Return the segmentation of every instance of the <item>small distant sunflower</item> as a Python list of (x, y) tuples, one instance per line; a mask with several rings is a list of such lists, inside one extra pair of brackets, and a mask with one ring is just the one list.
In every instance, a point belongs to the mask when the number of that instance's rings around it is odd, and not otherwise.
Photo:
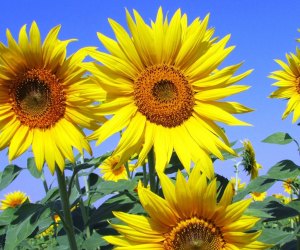
[(232, 185), (228, 185), (221, 199), (217, 203), (217, 194), (216, 179), (213, 179), (208, 185), (206, 176), (200, 173), (199, 168), (194, 168), (187, 182), (182, 174), (178, 172), (175, 186), (166, 175), (159, 173), (160, 180), (165, 199), (164, 199), (145, 188), (140, 185), (138, 189), (138, 194), (142, 205), (150, 217), (146, 217), (141, 215), (133, 215), (122, 212), (114, 212), (115, 216), (128, 225), (121, 225), (113, 224), (112, 227), (119, 232), (122, 236), (105, 236), (104, 239), (117, 247), (115, 249), (125, 249), (129, 250), (136, 249), (176, 250), (183, 249), (230, 250), (233, 249), (266, 249), (268, 246), (263, 243), (256, 241), (261, 232), (260, 231), (248, 232), (255, 224), (260, 219), (255, 217), (242, 215), (252, 200), (244, 200), (231, 204), (233, 195)]
[(40, 171), (46, 161), (51, 172), (53, 174), (56, 164), (63, 171), (65, 158), (74, 162), (73, 147), (83, 153), (83, 148), (91, 154), (91, 149), (80, 127), (95, 128), (93, 109), (92, 105), (97, 87), (88, 80), (81, 78), (86, 71), (80, 66), (90, 48), (81, 49), (66, 59), (66, 46), (75, 39), (62, 41), (57, 38), (61, 26), (57, 26), (50, 30), (42, 45), (39, 29), (34, 21), (30, 29), (28, 38), (25, 24), (20, 30), (18, 43), (14, 39), (8, 29), (6, 34), (9, 46), (0, 43), (0, 150), (9, 147), (8, 157), (10, 161), (17, 158), (31, 146), (37, 167)]
[(281, 201), (282, 203), (287, 204), (291, 201), (291, 198), (289, 197), (287, 197), (279, 193), (280, 194), (275, 194), (271, 195), (273, 196)]
[(123, 164), (120, 166), (118, 166), (119, 161), (120, 157), (118, 156), (112, 156), (108, 158), (99, 166), (100, 172), (104, 175), (101, 177), (105, 180), (109, 181), (113, 181), (117, 182), (119, 180), (123, 179), (127, 180), (128, 178), (128, 176), (126, 168), (124, 164)]
[(169, 22), (163, 15), (161, 7), (158, 11), (156, 20), (151, 22), (151, 25), (146, 24), (138, 12), (134, 10), (134, 18), (127, 12), (127, 22), (131, 34), (128, 34), (124, 28), (114, 20), (109, 20), (117, 41), (98, 33), (98, 37), (111, 54), (95, 51), (89, 55), (102, 64), (90, 63), (85, 66), (94, 75), (93, 80), (98, 82), (106, 93), (106, 98), (102, 100), (100, 111), (101, 115), (114, 115), (111, 119), (91, 135), (88, 139), (97, 139), (97, 145), (113, 134), (126, 128), (113, 154), (121, 155), (120, 165), (135, 153), (140, 153), (136, 164), (140, 166), (153, 146), (157, 171), (163, 171), (169, 161), (174, 149), (188, 173), (191, 161), (200, 163), (207, 168), (203, 170), (209, 178), (213, 176), (213, 169), (210, 156), (211, 153), (223, 160), (222, 150), (235, 154), (231, 148), (225, 134), (215, 122), (220, 122), (230, 125), (250, 125), (235, 118), (232, 114), (246, 113), (252, 110), (236, 102), (219, 101), (234, 94), (247, 90), (248, 86), (239, 85), (231, 86), (247, 76), (251, 70), (236, 76), (233, 76), (241, 64), (232, 65), (219, 70), (217, 69), (222, 62), (235, 47), (225, 48), (230, 37), (229, 35), (220, 40), (212, 37), (215, 29), (207, 29), (209, 16), (201, 20), (197, 17), (189, 26), (186, 14), (181, 15), (181, 9), (177, 10)]
[(255, 179), (258, 175), (258, 171), (263, 167), (260, 164), (256, 162), (255, 152), (251, 143), (249, 140), (244, 140), (243, 142), (244, 150), (242, 154), (242, 165), (244, 166), (244, 170), (251, 176), (251, 180)]
[(23, 192), (19, 191), (15, 191), (10, 193), (9, 193), (5, 195), (5, 199), (1, 200), (1, 205), (0, 210), (4, 210), (10, 207), (13, 208), (18, 206), (22, 204), (28, 200), (29, 199), (27, 195)]
[(285, 180), (282, 185), (283, 185), (284, 191), (289, 194), (292, 194), (293, 192), (292, 186), (293, 180), (294, 179), (289, 178)]
[(254, 201), (262, 201), (266, 198), (267, 194), (267, 192), (251, 192), (250, 195)]
[(288, 100), (286, 108), (281, 118), (284, 119), (294, 110), (292, 121), (293, 123), (296, 122), (300, 115), (300, 51), (297, 47), (296, 54), (290, 53), (291, 54), (286, 54), (287, 64), (280, 60), (275, 60), (282, 68), (282, 70), (278, 70), (271, 73), (269, 77), (278, 81), (271, 85), (278, 87), (278, 89), (271, 93), (270, 98), (276, 98)]

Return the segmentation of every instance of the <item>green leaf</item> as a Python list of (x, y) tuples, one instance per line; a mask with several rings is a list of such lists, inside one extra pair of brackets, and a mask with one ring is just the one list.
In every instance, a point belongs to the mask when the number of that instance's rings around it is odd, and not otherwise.
[(58, 187), (55, 187), (49, 190), (48, 191), (46, 195), (41, 201), (42, 204), (44, 204), (50, 201), (52, 201), (57, 200), (60, 196)]
[(264, 228), (266, 229), (263, 229), (262, 233), (258, 239), (258, 241), (261, 241), (265, 243), (277, 245), (281, 245), (286, 243), (293, 239), (295, 236), (293, 233), (287, 232), (277, 229), (270, 229)]
[(275, 133), (269, 136), (262, 141), (263, 142), (267, 143), (278, 144), (282, 145), (287, 144), (293, 141), (294, 140), (289, 134), (282, 132), (277, 132), (279, 133)]
[(8, 167), (7, 165), (2, 173), (1, 171), (0, 182), (0, 191), (7, 187), (19, 174), (21, 172), (22, 168), (21, 168), (16, 165), (8, 165)]
[(30, 172), (32, 176), (38, 179), (41, 178), (42, 173), (43, 172), (38, 170), (33, 157), (31, 157), (27, 159), (27, 167)]
[(250, 208), (246, 210), (245, 215), (254, 216), (260, 218), (273, 218), (273, 216), (264, 211), (260, 209), (254, 209)]
[(0, 226), (9, 225), (14, 218), (15, 218), (14, 213), (16, 209), (14, 208), (8, 208), (6, 209), (2, 212), (0, 214)]
[(299, 177), (300, 173), (300, 167), (290, 160), (284, 160), (277, 163), (272, 167), (271, 167), (267, 173), (267, 176), (270, 178), (278, 179), (283, 180), (289, 178), (294, 178)]
[(92, 236), (83, 242), (83, 243), (80, 249), (84, 250), (97, 249), (101, 246), (104, 246), (108, 244), (105, 240), (102, 239), (101, 235), (95, 232), (93, 232)]
[(45, 208), (43, 205), (37, 204), (24, 204), (14, 213), (18, 217), (13, 221), (12, 221), (8, 228), (6, 235), (5, 244), (5, 250), (11, 250), (18, 249), (17, 247), (21, 242), (29, 237), (39, 225), (39, 224), (43, 224), (45, 220), (49, 220), (50, 214), (50, 210)]
[(293, 200), (287, 204), (285, 205), (287, 206), (294, 209), (294, 210), (298, 211), (299, 215), (300, 213), (300, 200)]
[(236, 201), (238, 201), (244, 198), (245, 196), (251, 192), (264, 192), (270, 188), (276, 181), (275, 179), (268, 178), (268, 176), (262, 175), (264, 176), (260, 176), (253, 180), (248, 184), (246, 188), (239, 192), (235, 195), (233, 200)]
[[(70, 247), (68, 239), (66, 235), (62, 235), (64, 236), (60, 236), (56, 238), (56, 239), (58, 243), (60, 245), (55, 248), (57, 250), (70, 250)], [(83, 243), (83, 238), (78, 234), (75, 235), (75, 239), (78, 247), (79, 246)]]

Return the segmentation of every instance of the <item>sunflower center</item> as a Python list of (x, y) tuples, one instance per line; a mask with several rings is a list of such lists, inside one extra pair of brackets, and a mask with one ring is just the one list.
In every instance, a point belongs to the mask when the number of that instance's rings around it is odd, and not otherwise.
[(299, 76), (297, 77), (296, 78), (296, 90), (300, 95), (300, 76)]
[(164, 249), (169, 250), (217, 250), (224, 249), (225, 243), (221, 232), (219, 228), (212, 223), (196, 217), (186, 220), (182, 221), (175, 226), (170, 233), (167, 234), (164, 243)]
[(158, 82), (157, 82), (152, 89), (152, 94), (156, 100), (160, 101), (161, 102), (166, 102), (171, 101), (178, 96), (178, 92), (176, 86), (171, 81), (167, 80), (162, 80)]
[(119, 161), (117, 160), (113, 162), (111, 166), (111, 170), (113, 173), (113, 174), (117, 176), (118, 175), (122, 174), (125, 170), (125, 166), (123, 165), (119, 166), (121, 167), (116, 168), (117, 165)]
[(175, 127), (180, 125), (192, 115), (194, 104), (194, 94), (191, 86), (185, 76), (179, 70), (172, 66), (163, 64), (161, 65), (155, 65), (145, 69), (134, 82), (134, 94), (135, 102), (138, 108), (139, 112), (146, 116), (149, 121), (158, 125), (161, 125), (165, 127)]
[(16, 77), (11, 86), (10, 93), (13, 109), (21, 123), (32, 128), (48, 128), (52, 126), (60, 119), (64, 116), (66, 106), (65, 101), (66, 99), (62, 87), (58, 78), (48, 70), (44, 69), (32, 69)]

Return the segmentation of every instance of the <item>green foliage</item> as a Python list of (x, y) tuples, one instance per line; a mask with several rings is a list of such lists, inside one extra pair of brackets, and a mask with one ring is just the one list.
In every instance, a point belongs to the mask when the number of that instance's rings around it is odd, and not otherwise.
[[(139, 181), (147, 184), (149, 177), (149, 173), (140, 171), (134, 173), (129, 180), (119, 180), (118, 182), (106, 181), (99, 176), (97, 168), (112, 153), (110, 152), (96, 158), (79, 160), (79, 155), (76, 163), (66, 162), (66, 170), (71, 172), (66, 179), (67, 189), (75, 231), (75, 239), (79, 248), (83, 250), (98, 249), (105, 250), (112, 249), (112, 246), (102, 239), (102, 236), (118, 234), (109, 223), (123, 223), (114, 217), (113, 211), (120, 211), (135, 214), (145, 214), (145, 209), (140, 205), (137, 189)], [(47, 249), (70, 250), (68, 238), (64, 229), (64, 223), (59, 190), (55, 186), (48, 189), (44, 198), (34, 204), (28, 203), (15, 208), (8, 208), (0, 214), (0, 242), (5, 241), (4, 250), (21, 249)], [(259, 240), (273, 245), (272, 249), (295, 250), (297, 245), (297, 234), (299, 237), (300, 227), (299, 219), (300, 211), (300, 199), (295, 196), (293, 200), (286, 204), (282, 200), (269, 196), (264, 201), (251, 203), (244, 214), (262, 218), (255, 226), (254, 230), (263, 230)], [(284, 181), (289, 178), (294, 180), (294, 195), (299, 191), (299, 185), (300, 167), (290, 160), (283, 160), (271, 167), (265, 175), (259, 176), (253, 180), (243, 189), (237, 192), (233, 199), (233, 202), (248, 198), (250, 192), (264, 192), (269, 190), (275, 183)], [(15, 165), (8, 165), (0, 174), (0, 191), (8, 186), (19, 174), (24, 169)], [(174, 180), (178, 171), (183, 171), (185, 177), (187, 175), (177, 155), (174, 151), (165, 172)], [(276, 133), (263, 140), (268, 143), (285, 144), (295, 141), (292, 137), (285, 133)], [(229, 181), (224, 177), (216, 173), (217, 183), (217, 199), (220, 200)], [(27, 168), (33, 177), (43, 180), (43, 172), (38, 172), (33, 158), (27, 158)], [(163, 195), (156, 175), (156, 186), (155, 190), (158, 194)], [(222, 152), (224, 159), (233, 159), (237, 156)], [(54, 232), (47, 235), (40, 236), (52, 225)], [(244, 149), (236, 147), (235, 151), (237, 155)], [(84, 185), (79, 181), (80, 177), (85, 180)], [(59, 216), (61, 220), (53, 221)], [(212, 160), (216, 160), (215, 156), (211, 156)], [(235, 145), (234, 141), (231, 146)]]
[(267, 143), (278, 144), (282, 145), (291, 143), (294, 139), (287, 133), (282, 132), (278, 132), (269, 136), (262, 141), (263, 142)]
[(30, 172), (32, 176), (38, 179), (41, 178), (43, 172), (38, 170), (37, 168), (33, 157), (31, 157), (27, 159), (27, 168)]
[(21, 168), (16, 165), (9, 165), (4, 168), (4, 171), (0, 172), (0, 191), (7, 187), (20, 173), (22, 170), (22, 168)]

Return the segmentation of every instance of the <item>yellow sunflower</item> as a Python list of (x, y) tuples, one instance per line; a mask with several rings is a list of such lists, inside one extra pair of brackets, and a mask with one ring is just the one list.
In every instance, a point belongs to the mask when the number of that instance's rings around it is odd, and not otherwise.
[(255, 179), (258, 175), (258, 171), (263, 167), (258, 163), (256, 161), (255, 152), (253, 147), (250, 141), (248, 140), (244, 140), (243, 142), (244, 150), (242, 154), (242, 165), (243, 165), (246, 172), (251, 176), (251, 180)]
[(141, 165), (150, 150), (154, 147), (156, 166), (157, 171), (163, 171), (169, 161), (174, 149), (184, 166), (189, 171), (191, 161), (196, 162), (200, 161), (207, 168), (202, 170), (210, 177), (214, 176), (210, 157), (211, 153), (222, 159), (221, 149), (234, 155), (233, 151), (229, 146), (228, 139), (216, 122), (220, 122), (230, 125), (250, 125), (239, 120), (232, 115), (251, 111), (252, 110), (236, 102), (219, 101), (234, 94), (247, 90), (248, 86), (232, 85), (247, 76), (251, 70), (236, 76), (232, 76), (242, 64), (233, 65), (217, 70), (222, 62), (235, 47), (226, 47), (230, 34), (219, 40), (213, 37), (214, 29), (207, 29), (209, 16), (201, 20), (197, 18), (189, 25), (187, 17), (179, 8), (169, 22), (163, 15), (161, 7), (158, 11), (156, 20), (151, 22), (151, 25), (146, 24), (138, 12), (134, 10), (134, 18), (127, 12), (127, 22), (131, 34), (128, 34), (124, 28), (114, 20), (109, 20), (116, 37), (116, 41), (98, 32), (98, 38), (110, 53), (95, 51), (89, 55), (102, 64), (92, 63), (87, 64), (86, 68), (94, 75), (93, 79), (105, 90), (106, 96), (100, 109), (101, 115), (114, 115), (111, 119), (91, 135), (88, 139), (97, 139), (97, 145), (113, 134), (124, 129), (122, 136), (113, 154), (121, 155), (120, 165), (135, 153), (139, 153), (137, 165)]
[(120, 165), (122, 166), (117, 166), (119, 162), (120, 157), (118, 156), (113, 156), (108, 158), (99, 166), (100, 172), (104, 175), (101, 177), (105, 180), (109, 181), (113, 181), (117, 182), (119, 180), (123, 179), (127, 180), (128, 178), (128, 176), (126, 168), (124, 164)]
[(13, 208), (22, 204), (28, 200), (29, 200), (29, 197), (23, 192), (19, 191), (16, 191), (9, 193), (5, 195), (5, 199), (1, 200), (1, 205), (0, 210), (4, 210), (10, 207)]
[(254, 201), (262, 201), (266, 198), (267, 194), (267, 192), (251, 192), (250, 195)]
[(187, 182), (181, 173), (182, 172), (178, 172), (175, 186), (166, 175), (159, 173), (159, 175), (164, 195), (164, 199), (153, 193), (140, 185), (138, 189), (138, 194), (142, 205), (150, 217), (146, 217), (141, 215), (133, 215), (122, 212), (114, 212), (115, 216), (128, 225), (121, 225), (113, 224), (112, 227), (119, 232), (122, 236), (105, 236), (104, 239), (110, 243), (117, 246), (115, 249), (154, 249), (158, 250), (197, 249), (217, 250), (222, 249), (234, 250), (241, 249), (265, 249), (268, 247), (263, 243), (256, 241), (261, 232), (257, 231), (249, 233), (244, 232), (251, 229), (259, 219), (255, 217), (242, 215), (252, 200), (244, 200), (231, 204), (233, 195), (231, 184), (228, 185), (221, 199), (217, 202), (217, 183), (215, 178), (209, 184), (205, 175), (200, 173), (198, 166), (191, 173)]
[(282, 203), (287, 204), (291, 201), (291, 198), (289, 197), (287, 197), (281, 194), (282, 193), (279, 193), (271, 195), (273, 196), (281, 201)]
[(54, 172), (56, 163), (63, 171), (65, 158), (74, 162), (73, 147), (81, 153), (85, 150), (91, 153), (91, 149), (80, 127), (92, 129), (96, 126), (93, 117), (93, 103), (97, 86), (86, 79), (82, 78), (85, 71), (81, 66), (82, 62), (90, 48), (81, 49), (66, 59), (66, 46), (75, 39), (62, 41), (57, 38), (61, 26), (57, 26), (50, 30), (42, 45), (39, 30), (37, 24), (33, 22), (30, 29), (28, 38), (25, 24), (20, 30), (18, 43), (14, 39), (8, 29), (7, 33), (8, 47), (0, 42), (0, 150), (9, 147), (8, 155), (10, 160), (17, 158), (31, 146), (37, 167), (40, 171), (46, 161), (51, 172)]
[(283, 185), (284, 191), (289, 194), (292, 194), (293, 190), (292, 187), (293, 179), (289, 178), (285, 180), (282, 185)]
[(290, 53), (291, 54), (286, 54), (287, 64), (280, 60), (275, 60), (282, 68), (282, 70), (278, 70), (271, 73), (269, 77), (278, 81), (272, 85), (278, 87), (278, 89), (271, 93), (270, 98), (276, 98), (288, 100), (287, 106), (281, 118), (284, 119), (294, 110), (292, 122), (296, 122), (300, 115), (300, 51), (297, 47), (296, 54)]

